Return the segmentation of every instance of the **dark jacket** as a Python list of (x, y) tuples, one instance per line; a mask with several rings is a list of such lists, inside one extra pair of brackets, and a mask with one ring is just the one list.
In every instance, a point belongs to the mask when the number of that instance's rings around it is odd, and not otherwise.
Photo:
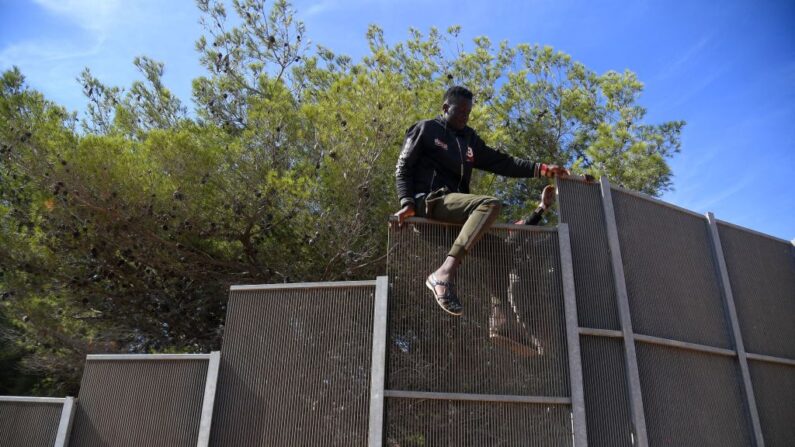
[(540, 164), (516, 158), (487, 146), (472, 128), (468, 127), (460, 131), (447, 128), (445, 120), (440, 117), (430, 120), (424, 120), (415, 124), (408, 129), (405, 142), (396, 166), (396, 184), (401, 206), (413, 201), (416, 196), (429, 193), (445, 187), (451, 192), (470, 193), (471, 171), (475, 168), (509, 177), (538, 177)]

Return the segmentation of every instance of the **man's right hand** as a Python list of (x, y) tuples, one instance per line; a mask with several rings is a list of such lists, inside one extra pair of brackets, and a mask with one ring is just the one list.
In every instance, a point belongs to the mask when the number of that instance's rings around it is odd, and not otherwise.
[(551, 185), (547, 185), (542, 192), (541, 197), (541, 206), (547, 211), (554, 203), (556, 198), (556, 191), (555, 186)]
[(406, 218), (412, 217), (416, 215), (415, 208), (414, 204), (408, 203), (399, 211), (394, 214), (398, 219), (398, 227), (401, 229)]
[(552, 164), (541, 164), (541, 176), (550, 178), (559, 177), (564, 177), (570, 175), (570, 171), (564, 167)]

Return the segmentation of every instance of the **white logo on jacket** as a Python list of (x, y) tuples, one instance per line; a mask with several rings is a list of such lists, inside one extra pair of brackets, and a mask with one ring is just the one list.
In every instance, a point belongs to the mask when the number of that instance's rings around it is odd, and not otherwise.
[(445, 150), (449, 149), (448, 148), (448, 145), (444, 142), (437, 138), (433, 140), (435, 145), (440, 147)]

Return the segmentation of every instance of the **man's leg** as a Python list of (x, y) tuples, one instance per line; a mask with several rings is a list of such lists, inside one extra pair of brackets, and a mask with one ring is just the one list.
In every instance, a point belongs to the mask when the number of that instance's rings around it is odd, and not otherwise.
[[(462, 228), (445, 260), (439, 268), (431, 274), (429, 285), (433, 286), (436, 297), (449, 296), (448, 290), (454, 281), (461, 262), (466, 255), (488, 230), (497, 218), (501, 209), (501, 204), (499, 200), (493, 197), (456, 193), (451, 193), (441, 197), (428, 199), (427, 204), (430, 218), (451, 223), (464, 223)], [(455, 302), (450, 306), (445, 306), (440, 303), (445, 310), (456, 315), (460, 314), (460, 303), (454, 294), (451, 298)]]
[(489, 324), (489, 337), (494, 343), (505, 347), (521, 357), (528, 357), (532, 355), (543, 355), (544, 350), (540, 340), (529, 332), (529, 328), (522, 320), (516, 297), (526, 295), (521, 289), (527, 285), (517, 272), (515, 265), (508, 275), (508, 284), (506, 296), (507, 300), (493, 296)]

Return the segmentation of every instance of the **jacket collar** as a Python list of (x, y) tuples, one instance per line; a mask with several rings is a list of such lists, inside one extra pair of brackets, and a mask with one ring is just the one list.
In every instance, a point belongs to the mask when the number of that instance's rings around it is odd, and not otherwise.
[(435, 121), (448, 132), (456, 136), (469, 137), (474, 130), (468, 126), (461, 130), (455, 130), (447, 126), (447, 121), (443, 115), (439, 115), (433, 120)]

